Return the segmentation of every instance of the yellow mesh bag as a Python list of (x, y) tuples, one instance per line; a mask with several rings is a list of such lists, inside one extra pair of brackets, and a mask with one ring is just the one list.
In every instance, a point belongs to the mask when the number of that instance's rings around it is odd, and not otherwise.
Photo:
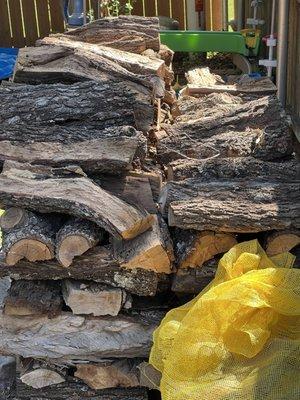
[(300, 270), (292, 269), (295, 257), (288, 252), (269, 259), (258, 242), (254, 240), (236, 245), (220, 260), (214, 281), (190, 302), (168, 313), (154, 334), (154, 343), (150, 357), (150, 363), (158, 370), (162, 372), (161, 391), (163, 400), (300, 400)]

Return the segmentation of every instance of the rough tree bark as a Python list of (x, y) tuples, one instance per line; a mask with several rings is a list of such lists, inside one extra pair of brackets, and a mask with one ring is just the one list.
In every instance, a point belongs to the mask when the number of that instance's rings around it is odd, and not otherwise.
[(62, 309), (63, 299), (60, 290), (60, 285), (55, 282), (47, 281), (27, 281), (22, 280), (18, 281), (13, 281), (5, 299), (4, 313), (7, 315), (23, 316), (34, 315), (40, 315), (45, 314), (52, 317), (60, 313)]
[(271, 96), (258, 97), (245, 95), (241, 96), (235, 96), (224, 94), (213, 94), (200, 98), (184, 97), (178, 102), (181, 114), (176, 120), (174, 125), (170, 126), (165, 125), (166, 135), (158, 143), (158, 160), (165, 165), (171, 161), (184, 158), (190, 158), (201, 159), (215, 156), (228, 157), (254, 156), (256, 158), (264, 160), (276, 160), (292, 154), (293, 148), (289, 123), (287, 117), (275, 95)]
[(14, 279), (37, 280), (41, 279), (46, 280), (74, 279), (84, 281), (84, 280), (97, 282), (110, 285), (116, 287), (122, 288), (131, 293), (141, 296), (154, 296), (158, 290), (159, 276), (155, 272), (141, 269), (129, 270), (120, 267), (118, 263), (112, 255), (112, 250), (108, 247), (96, 247), (83, 255), (75, 259), (72, 265), (68, 268), (62, 268), (60, 264), (54, 261), (33, 263), (25, 261), (20, 261), (16, 266), (9, 266), (0, 261), (0, 278), (8, 276)]
[(56, 364), (72, 364), (77, 361), (84, 361), (98, 362), (106, 358), (130, 358), (147, 357), (150, 349), (153, 331), (164, 314), (156, 311), (157, 321), (153, 321), (153, 311), (147, 318), (147, 313), (136, 314), (135, 316), (101, 317), (103, 318), (76, 316), (70, 313), (64, 313), (51, 319), (46, 316), (36, 317), (27, 316), (22, 318), (0, 315), (0, 327), (1, 331), (0, 342), (0, 351), (5, 355), (13, 354), (17, 356), (47, 359), (51, 359)]
[(146, 152), (146, 142), (145, 137), (137, 132), (130, 137), (125, 136), (129, 128), (119, 128), (120, 137), (106, 137), (73, 143), (46, 142), (44, 141), (40, 142), (26, 143), (19, 141), (13, 141), (6, 140), (0, 141), (0, 161), (11, 160), (58, 167), (74, 164), (78, 165), (87, 173), (106, 173), (118, 175), (131, 169), (134, 162), (139, 160), (142, 162)]
[[(65, 34), (67, 37), (74, 40), (103, 45), (135, 53), (141, 53), (147, 49), (152, 49), (157, 52), (160, 50), (159, 25), (159, 19), (156, 17), (126, 16), (122, 15), (117, 18), (102, 18), (76, 29), (70, 31)], [(60, 34), (53, 37), (61, 36)]]
[(191, 178), (180, 182), (169, 182), (162, 194), (162, 209), (168, 212), (169, 226), (176, 226), (183, 229), (207, 230), (227, 232), (243, 232), (247, 233), (254, 232), (300, 228), (300, 216), (299, 183), (272, 183), (239, 181), (233, 182), (215, 182), (203, 183)]
[(166, 67), (163, 60), (156, 58), (151, 58), (121, 50), (96, 44), (92, 44), (75, 41), (65, 35), (58, 36), (46, 37), (38, 42), (39, 45), (54, 46), (59, 46), (68, 49), (72, 49), (76, 50), (79, 49), (88, 51), (96, 55), (103, 57), (107, 60), (117, 64), (129, 71), (135, 74), (147, 76), (154, 75), (164, 78), (166, 74)]
[[(6, 140), (26, 143), (47, 141), (51, 142), (70, 143), (106, 137), (134, 137), (137, 133), (132, 127), (146, 131), (151, 127), (153, 120), (153, 108), (150, 102), (150, 97), (137, 98), (134, 92), (118, 83), (107, 84), (91, 82), (84, 82), (71, 85), (58, 84), (54, 85), (7, 85), (0, 89), (0, 115), (1, 119), (0, 134), (0, 141)], [(131, 128), (119, 129), (124, 126), (131, 126)], [(6, 103), (12, 106), (6, 107)]]
[(143, 388), (121, 388), (102, 390), (95, 390), (91, 389), (86, 385), (78, 380), (70, 377), (67, 382), (41, 389), (33, 389), (25, 385), (18, 379), (17, 384), (16, 395), (12, 397), (12, 400), (76, 400), (80, 399), (101, 400), (148, 400), (147, 390)]
[(71, 218), (58, 232), (56, 236), (56, 259), (65, 267), (69, 267), (72, 263), (74, 258), (83, 254), (91, 248), (96, 246), (103, 238), (104, 232), (95, 224), (90, 221), (81, 219)]
[[(130, 239), (146, 231), (153, 224), (153, 216), (140, 211), (102, 189), (87, 178), (83, 177), (67, 178), (54, 179), (52, 173), (51, 168), (48, 169), (50, 175), (47, 177), (39, 174), (39, 167), (32, 167), (27, 164), (16, 163), (5, 161), (4, 169), (0, 177), (0, 199), (1, 203), (7, 206), (19, 206), (24, 208), (33, 209), (40, 212), (55, 212), (68, 214), (90, 220), (109, 232), (114, 236), (126, 239)], [(47, 168), (45, 166), (41, 171), (46, 172)], [(35, 168), (36, 172), (31, 171)]]
[(168, 181), (181, 181), (188, 178), (193, 178), (203, 182), (208, 182), (212, 180), (224, 181), (229, 180), (248, 180), (253, 179), (261, 181), (282, 182), (289, 182), (298, 181), (300, 176), (300, 168), (299, 164), (296, 160), (277, 162), (262, 161), (251, 157), (240, 157), (236, 158), (217, 158), (205, 160), (183, 159), (171, 162), (168, 167)]

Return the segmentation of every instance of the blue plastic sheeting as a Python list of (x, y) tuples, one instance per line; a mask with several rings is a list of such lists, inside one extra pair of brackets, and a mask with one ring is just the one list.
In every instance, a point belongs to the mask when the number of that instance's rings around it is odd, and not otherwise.
[(13, 74), (14, 68), (16, 61), (19, 49), (15, 48), (0, 48), (0, 80), (6, 79), (12, 76)]

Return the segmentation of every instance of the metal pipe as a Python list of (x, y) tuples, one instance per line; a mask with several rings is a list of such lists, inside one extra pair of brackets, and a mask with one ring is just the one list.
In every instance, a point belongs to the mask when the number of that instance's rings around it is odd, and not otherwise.
[(289, 10), (290, 0), (283, 0), (279, 2), (278, 25), (278, 38), (277, 57), (278, 61), (277, 68), (277, 78), (278, 98), (284, 106), (286, 102), (287, 80), (287, 71), (288, 49), (288, 36), (289, 30), (288, 26), (289, 14)]
[[(273, 0), (272, 4), (272, 8), (271, 25), (270, 38), (268, 39), (273, 40), (274, 38), (275, 18), (276, 2), (276, 0)], [(269, 61), (272, 61), (273, 59), (274, 52), (274, 48), (275, 47), (271, 46), (269, 48), (269, 58), (268, 56)], [(267, 68), (267, 76), (271, 78), (272, 76), (272, 68), (273, 67), (269, 66)]]

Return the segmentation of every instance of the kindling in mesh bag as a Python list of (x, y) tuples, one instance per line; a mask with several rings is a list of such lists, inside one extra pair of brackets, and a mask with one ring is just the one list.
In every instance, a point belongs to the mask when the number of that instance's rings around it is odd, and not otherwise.
[(194, 299), (185, 305), (170, 311), (154, 334), (154, 343), (150, 357), (150, 363), (163, 374), (160, 387), (163, 400), (300, 400), (300, 270), (293, 269), (294, 256), (288, 253), (269, 258), (256, 240), (236, 245), (220, 259), (215, 279)]

